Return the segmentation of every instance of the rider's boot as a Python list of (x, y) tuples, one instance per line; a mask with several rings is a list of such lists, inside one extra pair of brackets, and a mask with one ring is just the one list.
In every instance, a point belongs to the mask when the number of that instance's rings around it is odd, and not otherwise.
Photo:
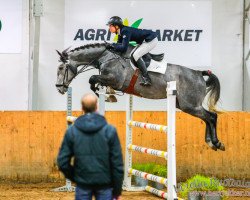
[(143, 82), (140, 82), (140, 85), (146, 86), (150, 86), (152, 84), (151, 81), (151, 80), (148, 74), (146, 66), (142, 58), (141, 58), (139, 59), (138, 59), (136, 63), (137, 63), (137, 67), (139, 68), (142, 73), (142, 78)]

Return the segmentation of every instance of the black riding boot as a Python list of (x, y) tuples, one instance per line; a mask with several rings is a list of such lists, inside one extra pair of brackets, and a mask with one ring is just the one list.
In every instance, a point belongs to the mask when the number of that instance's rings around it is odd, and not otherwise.
[(136, 62), (137, 64), (137, 66), (140, 70), (142, 74), (142, 78), (143, 82), (140, 82), (140, 85), (146, 86), (150, 86), (152, 84), (151, 81), (151, 80), (148, 74), (146, 66), (142, 58), (141, 58)]

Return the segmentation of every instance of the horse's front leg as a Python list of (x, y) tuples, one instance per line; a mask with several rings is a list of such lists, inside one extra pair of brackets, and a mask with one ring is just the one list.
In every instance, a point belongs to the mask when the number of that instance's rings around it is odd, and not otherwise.
[(94, 75), (90, 77), (89, 81), (90, 85), (90, 89), (99, 97), (99, 95), (96, 91), (99, 89), (96, 87), (97, 82), (97, 78), (96, 80), (95, 75)]
[(114, 83), (114, 78), (112, 76), (108, 75), (94, 75), (90, 77), (89, 82), (91, 86), (90, 87), (93, 92), (99, 96), (96, 91), (99, 90), (96, 86), (96, 84), (99, 84), (103, 86), (109, 86)]

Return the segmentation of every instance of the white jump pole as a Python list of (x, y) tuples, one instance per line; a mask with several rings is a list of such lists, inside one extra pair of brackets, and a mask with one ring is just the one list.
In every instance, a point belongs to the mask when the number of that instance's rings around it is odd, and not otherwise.
[[(75, 191), (75, 187), (73, 186), (72, 185), (70, 180), (68, 179), (66, 179), (66, 183), (65, 186), (64, 186), (57, 188), (56, 188), (51, 191), (58, 192), (71, 192)], [(69, 87), (67, 93), (67, 118), (72, 117), (72, 87)], [(69, 124), (70, 121), (67, 120), (67, 127), (71, 126)]]
[(167, 134), (167, 141), (168, 149), (167, 147), (168, 155), (168, 159), (167, 163), (168, 167), (167, 174), (168, 172), (167, 179), (168, 177), (167, 192), (168, 190), (167, 195), (169, 200), (172, 200), (177, 199), (177, 196), (176, 189), (177, 191), (176, 182), (176, 138), (176, 90), (176, 83), (177, 82), (173, 81), (172, 82), (168, 82), (167, 93), (168, 104), (167, 107), (168, 112), (167, 115), (167, 123), (168, 127)]
[(165, 158), (167, 161), (167, 152), (162, 151), (148, 148), (143, 147), (135, 145), (130, 144), (127, 148), (130, 150), (136, 151), (142, 153), (144, 153), (160, 157)]
[[(72, 116), (72, 87), (70, 87), (68, 88), (67, 97), (67, 116)], [(68, 189), (65, 191), (75, 191), (75, 187), (71, 185), (71, 181), (68, 179), (66, 179), (66, 186), (64, 186)], [(68, 123), (67, 122), (67, 127), (71, 126)]]
[[(128, 169), (132, 168), (132, 152), (127, 149), (129, 148), (126, 148), (125, 155), (125, 169), (124, 176), (123, 189), (126, 190), (131, 190), (131, 177), (129, 174)], [(126, 101), (127, 99), (126, 106), (126, 122), (131, 121), (133, 118), (133, 96), (131, 95), (127, 95)], [(126, 147), (128, 147), (131, 143), (132, 145), (132, 127), (130, 126), (126, 123)], [(143, 190), (143, 188), (140, 189)]]
[(105, 101), (106, 95), (105, 97), (106, 89), (102, 86), (99, 87), (99, 93), (98, 91), (99, 97), (99, 108), (98, 106), (99, 114), (100, 114), (104, 116), (105, 114)]
[(161, 177), (151, 174), (145, 172), (130, 168), (129, 170), (128, 168), (128, 172), (133, 175), (149, 180), (160, 183), (165, 185), (167, 184), (167, 180), (168, 179)]
[[(131, 182), (131, 176), (128, 170), (128, 169), (132, 168), (132, 151), (128, 148), (126, 148), (125, 155), (125, 162), (124, 167), (125, 169), (124, 174), (123, 189), (129, 191), (144, 191), (145, 189), (145, 187), (132, 187)], [(127, 95), (126, 110), (126, 122), (132, 121), (133, 117), (133, 96), (131, 95)], [(127, 122), (126, 124), (126, 147), (127, 147), (132, 144), (132, 128)]]
[(142, 122), (134, 121), (129, 121), (128, 124), (129, 126), (133, 126), (146, 129), (159, 131), (163, 132), (167, 132), (167, 126), (155, 124), (146, 123)]

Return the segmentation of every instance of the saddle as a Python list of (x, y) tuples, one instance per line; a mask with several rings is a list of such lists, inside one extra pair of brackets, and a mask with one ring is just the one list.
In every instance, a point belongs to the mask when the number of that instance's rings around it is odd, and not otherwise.
[[(150, 65), (152, 60), (152, 63), (156, 62), (160, 62), (162, 61), (164, 57), (164, 53), (158, 54), (156, 54), (148, 53), (141, 57), (145, 63), (147, 69)], [(129, 86), (122, 91), (129, 94), (132, 94), (141, 97), (141, 95), (134, 90), (134, 87), (140, 73), (138, 68), (134, 72), (134, 73), (131, 80), (130, 81)], [(130, 46), (127, 52), (119, 56), (121, 56), (125, 58), (130, 58), (131, 63), (135, 66), (137, 66), (136, 62), (134, 59), (133, 54), (135, 51), (139, 46), (138, 46), (134, 48), (131, 46)], [(114, 100), (113, 102), (115, 102)]]
[[(139, 74), (139, 69), (136, 69), (134, 72), (134, 73), (131, 80), (130, 81), (129, 86), (123, 91), (126, 93), (135, 95), (141, 97), (141, 95), (134, 90), (134, 87), (137, 81)], [(147, 69), (150, 65), (152, 60), (159, 62), (163, 60), (164, 56), (164, 53), (160, 54), (154, 54), (148, 53), (143, 56), (142, 57)], [(137, 66), (135, 59), (134, 61), (133, 53), (136, 51), (137, 47), (131, 51), (130, 56), (131, 63), (135, 66)]]

